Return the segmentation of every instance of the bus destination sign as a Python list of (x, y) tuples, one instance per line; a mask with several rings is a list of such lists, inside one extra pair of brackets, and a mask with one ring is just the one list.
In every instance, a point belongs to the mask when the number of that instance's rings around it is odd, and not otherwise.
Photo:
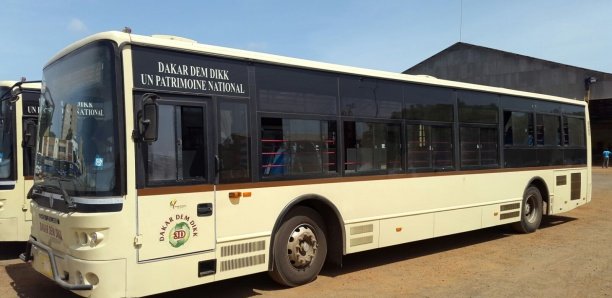
[(38, 116), (40, 111), (39, 110), (39, 101), (40, 93), (38, 92), (33, 93), (31, 92), (26, 92), (22, 93), (23, 98), (22, 111), (23, 115), (28, 116)]
[(248, 97), (248, 75), (246, 63), (219, 58), (185, 53), (180, 53), (167, 50), (133, 46), (133, 78), (135, 88), (182, 92), (206, 95), (220, 95)]

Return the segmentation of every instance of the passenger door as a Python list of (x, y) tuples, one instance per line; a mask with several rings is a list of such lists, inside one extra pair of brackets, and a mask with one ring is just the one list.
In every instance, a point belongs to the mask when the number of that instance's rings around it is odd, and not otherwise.
[(164, 258), (215, 250), (215, 214), (214, 173), (211, 166), (214, 162), (212, 158), (212, 118), (210, 114), (212, 109), (211, 98), (197, 97), (188, 98), (165, 95), (158, 101), (159, 113), (158, 122), (159, 128), (157, 141), (149, 143), (140, 142), (138, 152), (140, 159), (139, 167), (140, 185), (138, 191), (138, 227), (139, 261)]
[(21, 145), (23, 149), (22, 164), (23, 165), (22, 174), (24, 180), (23, 199), (23, 205), (22, 209), (24, 212), (26, 222), (32, 220), (32, 214), (30, 210), (30, 200), (27, 195), (33, 184), (36, 144), (37, 122), (38, 122), (36, 118), (28, 117), (24, 117), (23, 122), (23, 128), (22, 143)]

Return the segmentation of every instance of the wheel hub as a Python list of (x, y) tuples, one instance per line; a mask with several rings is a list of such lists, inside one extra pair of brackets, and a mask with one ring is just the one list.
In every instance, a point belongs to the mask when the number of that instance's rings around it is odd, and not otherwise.
[(536, 220), (537, 214), (534, 212), (536, 207), (535, 206), (535, 199), (533, 196), (529, 196), (525, 202), (524, 207), (524, 215), (529, 222), (532, 222)]
[(531, 206), (529, 202), (526, 204), (525, 205), (525, 215), (529, 215), (531, 212)]
[(307, 267), (311, 264), (316, 255), (318, 243), (316, 237), (311, 226), (305, 225), (300, 225), (293, 231), (288, 240), (288, 256), (291, 263), (294, 267), (299, 269)]

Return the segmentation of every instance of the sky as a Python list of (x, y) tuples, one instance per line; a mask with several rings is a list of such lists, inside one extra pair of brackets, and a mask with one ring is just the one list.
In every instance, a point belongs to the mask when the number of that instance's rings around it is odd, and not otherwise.
[(351, 66), (396, 72), (402, 72), (459, 41), (579, 67), (612, 73), (612, 0), (420, 0), (337, 1), (324, 0), (297, 1), (283, 0), (227, 0), (223, 1), (199, 0), (148, 1), (132, 0), (2, 0), (0, 24), (3, 35), (0, 50), (0, 80), (19, 80), (22, 76), (32, 81), (42, 78), (42, 69), (49, 59), (66, 46), (91, 34), (130, 27), (133, 33), (142, 35), (167, 34), (189, 38), (202, 43)]

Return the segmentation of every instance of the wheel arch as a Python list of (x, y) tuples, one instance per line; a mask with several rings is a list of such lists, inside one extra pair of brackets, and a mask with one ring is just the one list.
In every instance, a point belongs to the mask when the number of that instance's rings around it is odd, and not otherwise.
[(341, 266), (344, 253), (345, 241), (345, 232), (343, 226), (344, 221), (338, 209), (331, 201), (324, 197), (316, 194), (306, 194), (298, 197), (293, 200), (283, 208), (275, 222), (270, 239), (269, 252), (269, 259), (268, 271), (272, 270), (274, 254), (274, 245), (273, 241), (278, 230), (284, 221), (288, 213), (294, 208), (298, 206), (308, 207), (320, 214), (324, 221), (326, 230), (327, 246), (328, 244), (326, 263)]
[(545, 205), (543, 209), (545, 215), (551, 214), (550, 213), (550, 207), (551, 209), (550, 200), (550, 193), (547, 185), (545, 181), (542, 177), (537, 176), (532, 178), (526, 186), (524, 190), (525, 191), (531, 186), (538, 188), (542, 197), (542, 200)]

